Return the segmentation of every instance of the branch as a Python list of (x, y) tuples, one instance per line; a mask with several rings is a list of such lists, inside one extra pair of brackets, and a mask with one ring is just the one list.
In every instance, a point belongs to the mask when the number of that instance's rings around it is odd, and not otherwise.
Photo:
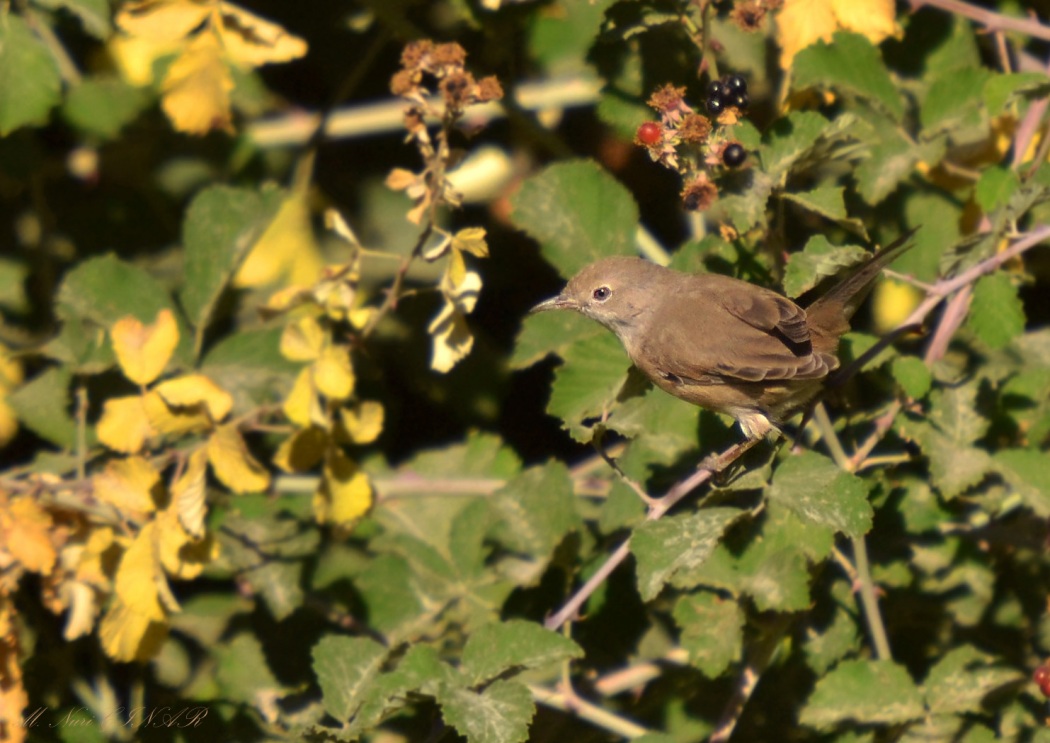
[(975, 21), (986, 27), (990, 31), (1014, 31), (1044, 40), (1050, 40), (1050, 27), (1033, 20), (1014, 18), (957, 0), (908, 0), (913, 12), (925, 6), (935, 7), (944, 11), (957, 14)]
[(528, 688), (536, 701), (553, 708), (572, 713), (579, 717), (625, 738), (635, 738), (640, 737), (648, 733), (647, 729), (591, 703), (575, 695), (570, 696), (562, 692), (557, 692), (535, 685), (529, 684)]

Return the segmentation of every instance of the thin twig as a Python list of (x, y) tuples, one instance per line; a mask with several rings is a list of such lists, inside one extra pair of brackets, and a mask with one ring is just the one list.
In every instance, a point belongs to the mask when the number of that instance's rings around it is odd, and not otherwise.
[(570, 699), (561, 691), (555, 691), (536, 685), (531, 684), (527, 687), (536, 701), (549, 707), (572, 713), (578, 717), (592, 723), (597, 726), (626, 738), (637, 738), (649, 732), (646, 728), (577, 697)]
[(913, 12), (925, 6), (935, 7), (942, 10), (969, 18), (983, 25), (990, 31), (1014, 31), (1044, 40), (1050, 40), (1050, 27), (1033, 20), (1014, 18), (957, 0), (908, 0)]

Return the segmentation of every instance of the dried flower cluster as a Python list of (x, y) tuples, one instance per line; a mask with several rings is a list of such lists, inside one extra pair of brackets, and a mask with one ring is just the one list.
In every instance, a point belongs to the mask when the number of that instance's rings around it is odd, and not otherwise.
[(730, 107), (723, 109), (714, 123), (706, 116), (697, 112), (685, 100), (685, 88), (666, 84), (651, 94), (648, 105), (659, 113), (659, 121), (646, 122), (636, 131), (635, 144), (645, 147), (653, 160), (680, 173), (686, 184), (681, 194), (684, 209), (703, 212), (716, 200), (719, 190), (707, 172), (714, 168), (739, 166), (743, 161), (725, 157), (730, 147), (734, 155), (744, 150), (731, 137), (731, 127), (739, 121), (741, 113), (738, 108)]
[(752, 32), (760, 31), (767, 14), (780, 8), (784, 0), (742, 0), (735, 3), (733, 9), (729, 15), (729, 20), (745, 31)]

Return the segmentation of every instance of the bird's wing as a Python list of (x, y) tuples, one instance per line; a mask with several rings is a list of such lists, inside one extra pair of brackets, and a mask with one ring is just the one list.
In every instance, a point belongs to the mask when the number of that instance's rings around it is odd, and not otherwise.
[(641, 355), (645, 360), (642, 371), (663, 376), (671, 375), (696, 384), (717, 384), (735, 380), (747, 382), (820, 379), (838, 364), (833, 355), (813, 352), (805, 312), (791, 301), (773, 292), (748, 285), (746, 290), (734, 279), (705, 275), (665, 300), (649, 322)]

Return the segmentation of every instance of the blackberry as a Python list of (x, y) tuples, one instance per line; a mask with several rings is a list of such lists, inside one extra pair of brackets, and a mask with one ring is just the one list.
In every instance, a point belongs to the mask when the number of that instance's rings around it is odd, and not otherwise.
[(740, 143), (735, 142), (728, 145), (724, 150), (722, 154), (723, 163), (728, 167), (733, 168), (739, 167), (745, 162), (747, 155), (746, 151)]
[(726, 85), (724, 83), (717, 80), (712, 80), (707, 87), (707, 92), (708, 100), (718, 97), (719, 98), (724, 98), (727, 91)]
[(709, 113), (716, 117), (726, 109), (726, 104), (722, 97), (709, 97), (706, 103)]
[(727, 104), (734, 106), (742, 111), (748, 108), (750, 100), (747, 92), (743, 91), (729, 97)]
[(747, 86), (746, 81), (742, 75), (731, 75), (724, 79), (723, 83), (724, 87), (729, 94), (746, 93), (747, 91)]

